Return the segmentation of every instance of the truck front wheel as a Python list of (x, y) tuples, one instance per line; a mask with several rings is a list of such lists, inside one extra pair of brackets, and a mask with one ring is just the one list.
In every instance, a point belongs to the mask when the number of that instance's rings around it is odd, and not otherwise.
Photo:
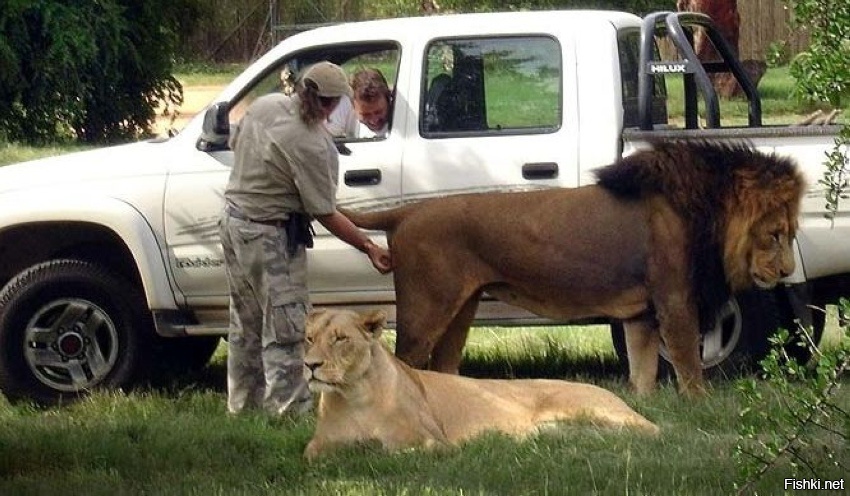
[(0, 292), (0, 389), (11, 400), (29, 399), (42, 404), (54, 404), (60, 401), (76, 398), (96, 388), (116, 389), (129, 385), (138, 370), (150, 330), (145, 328), (150, 319), (146, 316), (144, 298), (130, 283), (103, 267), (84, 261), (64, 259), (45, 262), (31, 267), (13, 278)]

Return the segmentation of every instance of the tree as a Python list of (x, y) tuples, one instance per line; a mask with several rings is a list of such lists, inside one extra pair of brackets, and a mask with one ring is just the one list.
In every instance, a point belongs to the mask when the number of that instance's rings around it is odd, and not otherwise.
[[(810, 38), (810, 47), (792, 60), (790, 71), (796, 82), (795, 91), (799, 97), (815, 102), (825, 102), (839, 110), (850, 94), (850, 67), (847, 63), (850, 58), (850, 3), (845, 0), (786, 0), (794, 15), (792, 22), (796, 28), (807, 28)], [(850, 144), (850, 125), (845, 125), (835, 144), (835, 148), (827, 157), (827, 170), (820, 182), (825, 188), (827, 218), (834, 218), (840, 202), (847, 199), (850, 186), (850, 166), (847, 155)]]
[(6, 0), (0, 10), (0, 133), (10, 140), (39, 143), (71, 138), (90, 143), (126, 140), (149, 134), (156, 116), (156, 108), (160, 101), (176, 105), (182, 101), (182, 88), (172, 74), (175, 52), (182, 34), (188, 32), (200, 12), (200, 0), (104, 0), (96, 2), (75, 2), (48, 0)]
[(793, 13), (793, 21), (794, 27), (807, 30), (811, 41), (808, 49), (793, 59), (791, 65), (791, 74), (796, 79), (797, 90), (800, 95), (813, 101), (828, 102), (838, 109), (850, 94), (850, 66), (847, 62), (850, 58), (850, 3), (845, 0), (786, 0)]

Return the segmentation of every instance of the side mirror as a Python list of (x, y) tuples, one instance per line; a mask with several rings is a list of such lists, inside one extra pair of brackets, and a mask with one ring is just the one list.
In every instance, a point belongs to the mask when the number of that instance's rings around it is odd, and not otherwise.
[(228, 141), (230, 133), (229, 113), (228, 102), (217, 102), (208, 107), (204, 115), (201, 135), (198, 140), (197, 147), (200, 151), (208, 152), (224, 150), (228, 150)]
[(334, 140), (334, 143), (337, 149), (339, 154), (342, 155), (349, 156), (352, 152), (350, 148), (348, 148), (344, 142), (336, 140)]

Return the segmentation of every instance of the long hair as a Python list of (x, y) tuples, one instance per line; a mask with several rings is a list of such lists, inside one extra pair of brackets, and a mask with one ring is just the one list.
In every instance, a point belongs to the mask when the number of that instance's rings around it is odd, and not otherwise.
[(300, 110), (300, 115), (303, 121), (309, 126), (313, 126), (321, 123), (325, 120), (326, 116), (324, 109), (331, 103), (328, 101), (334, 98), (322, 97), (318, 96), (318, 89), (312, 81), (306, 80), (297, 85), (296, 92), (301, 101)]

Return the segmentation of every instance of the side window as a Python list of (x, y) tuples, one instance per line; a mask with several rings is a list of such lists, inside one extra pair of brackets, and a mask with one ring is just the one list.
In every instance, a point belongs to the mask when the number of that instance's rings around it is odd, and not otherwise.
[[(621, 80), (622, 99), (624, 110), (624, 127), (635, 127), (639, 125), (638, 107), (639, 103), (639, 87), (638, 78), (640, 67), (640, 30), (628, 30), (620, 33), (618, 37), (618, 46)], [(655, 76), (653, 83), (652, 112), (654, 124), (667, 124), (667, 104), (665, 80), (663, 76)], [(655, 59), (659, 61), (658, 52), (658, 44), (654, 45)]]
[(351, 45), (325, 46), (320, 50), (300, 52), (286, 59), (265, 71), (263, 75), (252, 83), (248, 89), (230, 103), (229, 110), (229, 120), (232, 126), (241, 120), (250, 104), (259, 97), (274, 92), (283, 92), (290, 95), (294, 90), (295, 83), (300, 72), (313, 63), (324, 60), (328, 60), (341, 66), (349, 76), (364, 68), (377, 69), (383, 74), (391, 91), (395, 86), (400, 55), (400, 49), (397, 44), (390, 42), (375, 42), (364, 45)]
[[(349, 76), (355, 98), (350, 102), (341, 102), (339, 107), (329, 118), (329, 131), (340, 141), (368, 140), (383, 140), (392, 130), (392, 120), (400, 52), (396, 47), (392, 49), (369, 52), (350, 58), (341, 65)], [(346, 110), (346, 104), (350, 110)]]
[(511, 37), (437, 40), (428, 45), (420, 112), (420, 133), (427, 138), (447, 137), (460, 133), (477, 135), (540, 132), (553, 132), (560, 126), (562, 111), (561, 103), (562, 73), (560, 46), (556, 40), (547, 36)]

